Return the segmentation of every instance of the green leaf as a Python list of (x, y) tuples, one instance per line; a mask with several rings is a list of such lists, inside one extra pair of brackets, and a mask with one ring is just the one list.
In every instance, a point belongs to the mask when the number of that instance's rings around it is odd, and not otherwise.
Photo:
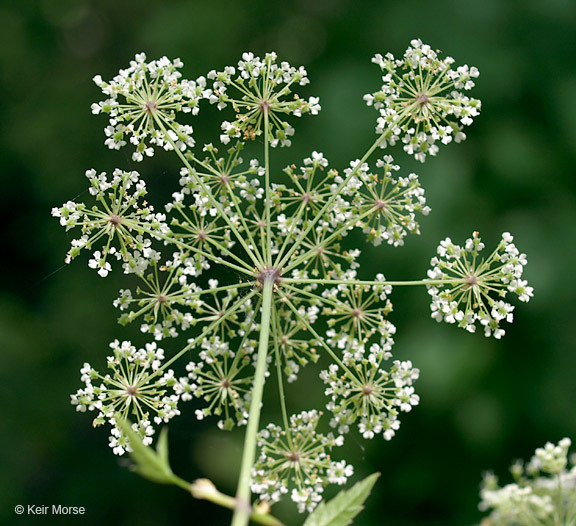
[(143, 444), (142, 440), (139, 434), (133, 430), (129, 422), (123, 419), (120, 415), (116, 415), (115, 418), (118, 428), (125, 434), (129, 441), (130, 446), (133, 451), (129, 453), (134, 463), (134, 471), (146, 478), (160, 484), (175, 484), (177, 478), (173, 473), (170, 467), (168, 459), (167, 429), (163, 429), (160, 435), (156, 451), (150, 447)]
[(380, 475), (379, 473), (374, 473), (347, 490), (343, 490), (331, 500), (327, 503), (323, 502), (308, 517), (303, 526), (347, 526), (351, 525), (353, 520), (364, 508), (364, 503), (370, 494), (373, 486)]

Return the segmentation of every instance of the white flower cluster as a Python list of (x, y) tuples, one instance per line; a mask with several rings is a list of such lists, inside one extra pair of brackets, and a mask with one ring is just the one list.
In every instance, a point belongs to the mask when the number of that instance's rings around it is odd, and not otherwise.
[(568, 438), (564, 438), (556, 445), (549, 442), (542, 448), (536, 449), (535, 454), (527, 467), (527, 471), (532, 474), (538, 473), (539, 471), (553, 475), (558, 475), (564, 471), (568, 463), (567, 455), (572, 441)]
[(192, 126), (180, 124), (175, 120), (177, 112), (197, 114), (199, 110), (198, 102), (203, 97), (206, 81), (202, 76), (195, 81), (182, 79), (179, 70), (183, 65), (179, 59), (171, 61), (165, 57), (146, 63), (146, 55), (142, 53), (136, 55), (129, 68), (122, 70), (109, 82), (105, 82), (100, 75), (94, 77), (94, 82), (109, 99), (91, 105), (93, 114), (105, 113), (109, 115), (109, 125), (104, 129), (107, 137), (105, 143), (109, 148), (118, 150), (127, 144), (127, 140), (136, 147), (132, 157), (133, 161), (142, 161), (145, 156), (153, 156), (155, 146), (171, 151), (174, 147), (183, 150), (194, 145)]
[[(167, 362), (154, 342), (139, 350), (129, 342), (112, 342), (114, 353), (107, 361), (112, 372), (104, 376), (87, 364), (81, 369), (83, 386), (71, 399), (79, 411), (97, 410), (96, 426), (108, 422), (113, 426), (110, 444), (117, 455), (130, 450), (125, 435), (116, 427), (115, 414), (130, 419), (146, 446), (152, 442), (153, 426), (179, 415), (178, 402), (196, 399), (205, 403), (195, 412), (198, 420), (216, 415), (221, 430), (247, 424), (259, 403), (268, 365), (276, 367), (284, 426), (269, 424), (259, 435), (260, 456), (253, 468), (252, 491), (271, 503), (290, 493), (300, 512), (314, 510), (328, 484), (343, 485), (354, 471), (345, 461), (332, 460), (331, 451), (354, 426), (368, 440), (379, 434), (389, 441), (400, 427), (399, 415), (420, 403), (413, 385), (420, 373), (409, 361), (391, 360), (395, 327), (387, 318), (393, 307), (388, 297), (393, 289), (381, 273), (372, 281), (358, 280), (360, 251), (347, 236), (355, 227), (361, 229), (371, 244), (401, 246), (409, 233), (419, 234), (418, 214), (427, 215), (430, 211), (416, 173), (402, 178), (390, 154), (378, 159), (374, 171), (367, 162), (376, 148), (402, 141), (405, 150), (421, 161), (438, 150), (438, 143), (463, 140), (463, 130), (479, 112), (480, 102), (460, 94), (473, 86), (478, 70), (464, 66), (453, 70), (451, 57), (441, 60), (433, 50), (416, 39), (401, 60), (377, 55), (374, 60), (384, 71), (382, 91), (364, 97), (379, 112), (378, 139), (362, 158), (339, 173), (318, 150), (271, 182), (268, 146), (291, 146), (292, 118), (319, 112), (318, 97), (302, 98), (294, 91), (309, 84), (306, 70), (279, 61), (273, 52), (261, 58), (245, 52), (237, 66), (209, 72), (210, 89), (202, 76), (196, 82), (181, 79), (181, 61), (164, 59), (148, 62), (142, 53), (110, 82), (94, 79), (107, 98), (92, 106), (93, 112), (109, 114), (106, 144), (116, 150), (131, 142), (135, 162), (153, 155), (156, 147), (176, 151), (181, 162), (180, 187), (161, 214), (145, 202), (146, 187), (137, 172), (114, 171), (111, 177), (88, 170), (94, 207), (70, 201), (52, 211), (66, 229), (80, 227), (82, 236), (73, 242), (66, 261), (75, 258), (83, 248), (95, 250), (89, 265), (104, 277), (112, 270), (110, 260), (117, 259), (140, 286), (122, 289), (114, 304), (121, 312), (120, 323), (141, 322), (141, 330), (159, 340), (195, 331), (184, 347)], [(502, 300), (511, 291), (527, 302), (533, 291), (521, 277), (526, 260), (506, 233), (496, 251), (486, 261), (478, 256), (484, 246), (476, 234), (462, 249), (447, 239), (441, 243), (427, 280), (405, 283), (427, 285), (432, 296), (433, 317), (474, 330), (478, 321), (487, 333), (500, 337), (499, 320), (512, 318), (512, 307)], [(320, 375), (325, 385), (332, 433), (317, 432), (321, 413), (314, 410), (287, 417), (283, 383), (296, 381), (302, 367), (323, 357), (332, 361)], [(221, 110), (231, 105), (235, 120), (222, 122), (221, 147), (206, 143), (201, 153), (193, 153), (192, 127), (179, 122), (177, 112), (195, 115), (204, 97)], [(244, 142), (264, 135), (264, 166), (256, 159), (242, 160)], [(543, 469), (558, 465), (558, 452), (545, 450), (539, 457)], [(192, 353), (191, 360), (178, 378), (166, 367)], [(223, 284), (206, 270), (225, 269)], [(250, 427), (247, 450), (253, 446), (256, 427)], [(162, 245), (172, 247), (167, 258), (161, 253)]]
[[(273, 184), (275, 211), (274, 225), (281, 237), (287, 240), (299, 236), (304, 255), (299, 256), (298, 277), (304, 277), (303, 272), (309, 272), (312, 276), (337, 277), (354, 279), (355, 274), (346, 274), (359, 266), (356, 260), (360, 254), (360, 249), (341, 250), (340, 241), (352, 228), (361, 228), (374, 245), (378, 245), (384, 240), (390, 245), (401, 246), (407, 233), (419, 233), (419, 226), (416, 219), (416, 213), (428, 214), (431, 209), (427, 206), (423, 191), (415, 173), (405, 177), (393, 178), (392, 173), (399, 170), (390, 155), (378, 160), (376, 164), (383, 174), (372, 173), (367, 163), (352, 162), (342, 175), (332, 169), (328, 170), (328, 161), (321, 153), (314, 151), (298, 170), (293, 164), (284, 170), (291, 183)], [(307, 231), (306, 238), (299, 235), (303, 230)], [(315, 223), (313, 229), (307, 228), (311, 221)]]
[(311, 96), (307, 101), (296, 95), (289, 97), (294, 85), (304, 86), (309, 82), (306, 70), (302, 67), (297, 69), (286, 62), (277, 63), (277, 54), (268, 52), (263, 59), (250, 53), (244, 53), (236, 68), (228, 65), (221, 73), (213, 70), (208, 74), (208, 79), (213, 81), (213, 87), (205, 93), (207, 98), (220, 109), (224, 109), (229, 103), (236, 112), (236, 118), (233, 122), (223, 121), (221, 139), (224, 144), (228, 144), (232, 138), (253, 139), (260, 135), (263, 131), (265, 115), (270, 119), (269, 138), (271, 146), (291, 146), (290, 138), (294, 133), (294, 129), (283, 119), (285, 115), (301, 116), (306, 113), (316, 115), (320, 110), (319, 99)]
[[(238, 140), (235, 144), (226, 148), (226, 155), (221, 155), (219, 149), (210, 144), (206, 144), (202, 150), (208, 154), (204, 159), (196, 159), (197, 164), (193, 171), (193, 177), (182, 178), (180, 184), (186, 189), (194, 190), (198, 188), (198, 178), (211, 190), (213, 195), (221, 200), (229, 201), (231, 189), (238, 188), (251, 193), (249, 186), (258, 187), (258, 200), (262, 197), (263, 190), (260, 186), (258, 179), (264, 176), (265, 171), (257, 159), (250, 159), (249, 163), (244, 163), (241, 153), (246, 143)], [(249, 202), (254, 202), (254, 198), (249, 198)]]
[(379, 112), (376, 131), (386, 136), (380, 146), (393, 145), (400, 139), (404, 145), (404, 150), (423, 163), (427, 155), (436, 155), (439, 148), (437, 143), (448, 144), (453, 140), (460, 142), (466, 138), (462, 127), (470, 125), (479, 113), (480, 101), (463, 95), (461, 91), (471, 89), (479, 73), (477, 68), (464, 65), (453, 69), (454, 60), (451, 56), (440, 60), (438, 53), (418, 39), (411, 40), (411, 46), (406, 50), (402, 59), (396, 59), (390, 52), (384, 56), (377, 54), (372, 61), (378, 65), (384, 73), (382, 77), (383, 84), (380, 91), (365, 95), (364, 99)]
[[(190, 310), (196, 310), (202, 303), (197, 293), (201, 290), (192, 280), (200, 276), (205, 269), (209, 268), (209, 264), (203, 257), (185, 252), (174, 252), (172, 259), (161, 266), (154, 261), (145, 273), (140, 272), (141, 284), (138, 288), (135, 297), (130, 289), (122, 289), (119, 296), (114, 302), (114, 306), (125, 312), (119, 318), (119, 324), (125, 325), (140, 317), (144, 322), (141, 327), (142, 332), (152, 334), (156, 340), (178, 336), (178, 329), (185, 331), (196, 321)], [(127, 310), (136, 306), (137, 310)]]
[[(147, 204), (143, 199), (147, 192), (145, 183), (136, 171), (126, 172), (116, 168), (109, 180), (105, 172), (98, 174), (94, 169), (86, 171), (86, 176), (90, 182), (90, 193), (98, 203), (90, 208), (83, 203), (69, 201), (59, 208), (52, 209), (52, 216), (60, 218), (60, 224), (68, 230), (75, 227), (81, 227), (81, 237), (72, 241), (72, 247), (65, 258), (67, 264), (78, 255), (82, 249), (92, 249), (96, 242), (102, 245), (100, 249), (95, 251), (89, 263), (90, 268), (95, 268), (100, 276), (106, 277), (112, 268), (108, 259), (109, 255), (124, 263), (124, 269), (127, 274), (138, 269), (144, 270), (152, 260), (157, 259), (158, 253), (151, 248), (151, 238), (160, 235), (166, 235), (169, 229), (165, 222), (166, 218), (164, 214), (154, 212), (153, 207)], [(112, 245), (112, 241), (116, 241), (117, 246)]]
[[(212, 223), (212, 230), (218, 230), (217, 224), (225, 225), (220, 216), (223, 211), (234, 217), (238, 212), (239, 203), (253, 205), (264, 197), (264, 189), (261, 184), (259, 178), (264, 175), (264, 170), (255, 158), (246, 163), (239, 155), (245, 143), (238, 142), (233, 146), (228, 148), (226, 157), (220, 156), (217, 148), (210, 144), (206, 145), (203, 150), (209, 154), (205, 159), (195, 159), (197, 165), (192, 169), (182, 168), (180, 181), (181, 191), (173, 193), (173, 201), (166, 206), (167, 211), (177, 210), (185, 221), (177, 219), (175, 223), (192, 233), (197, 232), (201, 241), (205, 241), (207, 233), (203, 224)], [(218, 236), (220, 241), (230, 234), (229, 229), (223, 229)], [(205, 243), (203, 248), (208, 248), (212, 243)], [(188, 236), (192, 242), (196, 236)], [(190, 218), (189, 213), (194, 215), (194, 221)]]
[(246, 425), (249, 411), (251, 386), (253, 381), (253, 371), (250, 364), (250, 355), (254, 352), (255, 343), (246, 340), (237, 352), (231, 350), (228, 342), (216, 336), (203, 341), (200, 346), (199, 360), (188, 364), (186, 368), (188, 375), (179, 379), (175, 389), (182, 394), (182, 400), (189, 400), (193, 398), (202, 399), (209, 405), (202, 409), (197, 409), (195, 413), (198, 420), (214, 415), (219, 416), (218, 427), (223, 430), (230, 430), (236, 425)]
[(327, 407), (333, 414), (331, 425), (341, 433), (348, 433), (352, 424), (357, 423), (360, 432), (364, 438), (370, 439), (380, 434), (387, 440), (391, 439), (400, 426), (398, 415), (399, 411), (408, 412), (419, 403), (419, 398), (414, 391), (413, 382), (418, 379), (419, 370), (413, 367), (410, 361), (394, 361), (389, 370), (384, 369), (384, 364), (391, 356), (390, 349), (393, 342), (391, 338), (385, 347), (374, 343), (368, 349), (358, 341), (353, 342), (344, 354), (342, 365), (332, 364), (319, 376), (328, 386), (325, 392), (331, 399)]
[(353, 467), (344, 461), (335, 461), (331, 459), (330, 452), (332, 448), (343, 444), (343, 436), (325, 435), (316, 431), (321, 414), (314, 409), (291, 416), (289, 426), (286, 430), (274, 424), (270, 424), (259, 433), (258, 442), (261, 453), (253, 469), (251, 491), (259, 495), (263, 501), (276, 502), (292, 488), (291, 497), (298, 507), (299, 512), (311, 512), (322, 499), (324, 488), (329, 484), (343, 485), (353, 473)]
[[(392, 305), (385, 295), (374, 286), (361, 286), (339, 285), (332, 288), (326, 288), (322, 293), (324, 304), (323, 315), (327, 317), (327, 324), (329, 328), (327, 332), (327, 343), (337, 349), (347, 350), (350, 346), (368, 342), (370, 338), (375, 337), (379, 345), (390, 350), (393, 343), (392, 336), (397, 329), (385, 318), (392, 310)], [(355, 277), (355, 272), (351, 271), (347, 274)]]
[(123, 418), (135, 420), (131, 427), (141, 435), (145, 445), (151, 444), (154, 431), (152, 421), (157, 424), (168, 421), (180, 413), (178, 406), (180, 396), (175, 388), (177, 384), (172, 370), (164, 371), (162, 364), (165, 352), (153, 343), (146, 344), (144, 349), (138, 349), (128, 341), (120, 342), (116, 340), (110, 344), (114, 354), (106, 359), (111, 374), (102, 375), (86, 362), (81, 370), (81, 380), (86, 385), (71, 396), (71, 402), (79, 412), (97, 411), (98, 415), (94, 421), (94, 427), (109, 422), (112, 426), (109, 444), (115, 454), (121, 455), (126, 451), (131, 451), (127, 438), (115, 424), (115, 414), (119, 413)]
[[(356, 187), (351, 203), (358, 218), (358, 225), (366, 235), (369, 242), (376, 246), (380, 245), (383, 240), (394, 246), (400, 246), (404, 244), (404, 237), (409, 233), (420, 234), (419, 226), (416, 220), (416, 212), (426, 215), (430, 212), (424, 196), (424, 190), (420, 185), (417, 175), (413, 173), (406, 177), (393, 178), (392, 172), (397, 171), (401, 168), (395, 164), (392, 156), (388, 155), (377, 161), (376, 166), (382, 170), (383, 175), (371, 173), (366, 163), (358, 170), (357, 179), (363, 184)], [(355, 166), (357, 160), (344, 173), (349, 174)]]
[[(274, 224), (279, 235), (278, 250), (290, 240), (298, 237), (304, 253), (301, 263), (295, 271), (300, 278), (309, 272), (313, 276), (335, 277), (344, 274), (346, 266), (357, 267), (355, 260), (361, 252), (356, 249), (346, 251), (341, 248), (339, 239), (354, 227), (353, 216), (353, 206), (344, 198), (344, 194), (335, 193), (336, 182), (339, 178), (337, 170), (327, 169), (328, 161), (322, 153), (314, 151), (298, 168), (293, 165), (286, 167), (284, 171), (289, 178), (289, 182), (282, 184), (272, 184), (274, 192), (272, 198), (276, 213)], [(314, 228), (308, 231), (306, 236), (300, 235), (311, 222), (315, 222)], [(328, 206), (329, 199), (333, 202)]]
[(525, 466), (519, 461), (510, 468), (516, 482), (500, 487), (497, 478), (491, 473), (486, 474), (482, 483), (480, 511), (491, 511), (486, 521), (492, 526), (518, 526), (572, 524), (576, 515), (576, 467), (572, 461), (572, 467), (568, 469), (568, 450), (571, 444), (570, 439), (564, 438), (556, 445), (548, 442), (544, 448), (538, 448), (529, 463)]
[(494, 251), (488, 258), (484, 259), (479, 255), (485, 246), (477, 232), (473, 232), (473, 237), (467, 240), (464, 247), (457, 246), (448, 238), (441, 242), (437, 250), (438, 256), (431, 259), (432, 269), (427, 272), (430, 282), (428, 291), (432, 298), (431, 308), (433, 319), (454, 323), (470, 332), (475, 332), (477, 322), (482, 327), (486, 336), (502, 337), (506, 331), (499, 326), (502, 319), (512, 323), (514, 307), (503, 299), (510, 293), (517, 295), (521, 301), (528, 302), (533, 295), (533, 288), (521, 279), (524, 267), (527, 262), (526, 255), (520, 253), (513, 242), (513, 237), (508, 233), (504, 233), (500, 242)]
[(531, 486), (520, 487), (516, 484), (509, 484), (494, 491), (486, 489), (482, 490), (482, 499), (481, 510), (494, 509), (489, 524), (496, 526), (516, 526), (538, 524), (547, 524), (546, 520), (550, 518), (554, 510), (553, 501), (549, 495), (543, 496), (535, 493)]
[[(318, 214), (327, 200), (331, 195), (331, 184), (338, 173), (334, 170), (325, 170), (329, 163), (322, 153), (313, 150), (311, 157), (304, 159), (302, 166), (298, 167), (291, 165), (284, 169), (284, 173), (288, 176), (290, 184), (273, 183), (272, 187), (274, 191), (273, 202), (282, 213), (278, 218), (278, 227), (280, 235), (285, 236), (296, 227), (301, 227), (309, 219)], [(298, 208), (303, 210), (298, 214)]]

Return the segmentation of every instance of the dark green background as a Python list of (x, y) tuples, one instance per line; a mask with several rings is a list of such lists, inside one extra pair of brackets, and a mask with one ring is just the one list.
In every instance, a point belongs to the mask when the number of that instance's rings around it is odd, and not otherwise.
[[(511, 231), (530, 261), (525, 274), (535, 289), (534, 301), (516, 307), (516, 320), (500, 342), (431, 321), (425, 290), (395, 290), (392, 319), (398, 328), (395, 357), (412, 360), (422, 371), (417, 386), (422, 404), (404, 418), (398, 436), (389, 443), (379, 439), (368, 442), (353, 434), (346, 444), (359, 476), (380, 470), (382, 476), (357, 525), (469, 525), (478, 521), (478, 487), (481, 471), (492, 467), (503, 476), (513, 458), (527, 457), (546, 441), (576, 436), (574, 327), (576, 202), (574, 191), (576, 128), (576, 6), (572, 0), (395, 1), (305, 0), (278, 3), (259, 0), (219, 0), (182, 2), (17, 0), (0, 4), (0, 166), (1, 170), (0, 375), (0, 521), (9, 524), (49, 524), (67, 522), (53, 517), (16, 517), (15, 504), (60, 504), (86, 507), (87, 515), (69, 522), (89, 524), (226, 526), (229, 513), (191, 499), (178, 489), (158, 487), (131, 474), (107, 446), (107, 431), (91, 429), (91, 416), (75, 414), (68, 396), (79, 387), (79, 369), (85, 360), (102, 368), (112, 338), (143, 340), (136, 328), (119, 328), (111, 302), (124, 281), (119, 271), (102, 281), (80, 257), (75, 265), (62, 267), (69, 238), (50, 215), (51, 208), (86, 191), (84, 171), (133, 167), (126, 152), (109, 152), (103, 145), (104, 118), (91, 116), (89, 104), (101, 98), (90, 78), (99, 73), (108, 80), (140, 50), (152, 57), (182, 57), (187, 77), (194, 77), (237, 61), (243, 51), (277, 51), (282, 59), (307, 66), (312, 82), (304, 94), (320, 96), (323, 109), (318, 117), (299, 120), (293, 149), (275, 153), (275, 169), (320, 149), (340, 170), (363, 153), (374, 139), (375, 112), (363, 104), (362, 95), (379, 87), (379, 70), (369, 60), (376, 52), (401, 54), (411, 39), (417, 37), (481, 71), (475, 95), (483, 100), (483, 109), (463, 145), (450, 145), (424, 165), (415, 164), (401, 152), (394, 153), (405, 169), (419, 171), (433, 212), (422, 224), (423, 236), (409, 239), (404, 249), (364, 247), (365, 276), (383, 271), (391, 279), (423, 278), (438, 241), (448, 235), (460, 242), (478, 229), (490, 250), (503, 231)], [(234, 492), (242, 434), (214, 432), (211, 422), (196, 423), (191, 404), (171, 427), (170, 438), (175, 472), (188, 479), (208, 475), (225, 491)], [(161, 155), (139, 167), (156, 193), (169, 195), (176, 188), (178, 164), (170, 155)], [(312, 369), (290, 393), (294, 412), (320, 403), (322, 387)], [(206, 110), (196, 122), (198, 139), (210, 139), (220, 117)], [(302, 522), (283, 505), (277, 510), (290, 526)], [(177, 342), (168, 342), (164, 348), (173, 353)]]

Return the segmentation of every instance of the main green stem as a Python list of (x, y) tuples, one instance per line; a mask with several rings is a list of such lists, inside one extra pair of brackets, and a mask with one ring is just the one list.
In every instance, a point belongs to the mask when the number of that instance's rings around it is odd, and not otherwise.
[(241, 467), (236, 498), (237, 504), (232, 521), (231, 526), (247, 526), (252, 512), (250, 500), (251, 494), (251, 471), (255, 462), (260, 416), (268, 353), (271, 321), (272, 300), (274, 284), (273, 278), (264, 279), (263, 284), (259, 346), (248, 422), (244, 444)]

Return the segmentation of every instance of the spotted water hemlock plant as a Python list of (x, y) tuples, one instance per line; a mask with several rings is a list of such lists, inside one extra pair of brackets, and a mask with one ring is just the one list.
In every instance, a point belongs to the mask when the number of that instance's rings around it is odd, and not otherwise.
[[(179, 188), (160, 212), (146, 201), (146, 185), (137, 171), (114, 170), (111, 176), (88, 169), (92, 205), (70, 201), (52, 211), (64, 227), (79, 232), (65, 260), (69, 262), (85, 250), (92, 254), (88, 264), (103, 277), (120, 269), (140, 285), (123, 288), (113, 305), (120, 310), (120, 324), (137, 323), (151, 341), (142, 346), (114, 340), (106, 374), (86, 363), (81, 370), (83, 386), (71, 398), (78, 411), (96, 413), (95, 425), (110, 424), (110, 445), (116, 455), (133, 451), (137, 460), (154, 458), (153, 479), (183, 485), (182, 479), (173, 479), (162, 441), (157, 453), (137, 453), (152, 443), (156, 426), (177, 417), (182, 403), (194, 399), (204, 402), (195, 417), (214, 420), (221, 429), (247, 426), (236, 500), (220, 494), (208, 480), (194, 483), (193, 494), (234, 509), (233, 526), (247, 525), (249, 518), (264, 524), (278, 524), (267, 509), (284, 495), (289, 495), (302, 513), (314, 511), (328, 484), (344, 485), (354, 470), (339, 453), (347, 433), (357, 431), (365, 438), (392, 439), (400, 427), (400, 416), (420, 402), (413, 386), (420, 373), (409, 360), (393, 360), (392, 289), (396, 286), (423, 286), (432, 296), (432, 317), (474, 331), (479, 323), (487, 336), (502, 337), (501, 320), (512, 321), (512, 307), (505, 299), (512, 294), (527, 302), (533, 290), (520, 278), (527, 258), (516, 249), (508, 232), (490, 256), (481, 256), (484, 246), (476, 232), (462, 247), (442, 240), (427, 280), (390, 282), (382, 272), (367, 280), (360, 272), (360, 248), (344, 248), (344, 238), (353, 231), (360, 233), (345, 244), (360, 243), (360, 236), (373, 245), (402, 246), (408, 234), (419, 234), (419, 221), (430, 212), (417, 174), (403, 172), (388, 150), (400, 141), (405, 151), (423, 163), (440, 145), (465, 139), (464, 129), (479, 114), (480, 102), (462, 94), (473, 87), (478, 69), (459, 66), (416, 39), (400, 59), (376, 54), (373, 60), (383, 73), (380, 90), (364, 97), (376, 111), (376, 140), (361, 157), (339, 171), (318, 151), (280, 171), (271, 161), (271, 148), (290, 146), (297, 118), (319, 113), (319, 99), (298, 94), (309, 82), (305, 68), (295, 68), (268, 52), (262, 59), (246, 52), (238, 63), (194, 80), (183, 80), (180, 60), (148, 60), (141, 54), (109, 82), (94, 78), (106, 98), (92, 107), (94, 113), (108, 116), (105, 144), (111, 149), (129, 148), (136, 163), (164, 148), (180, 159)], [(303, 367), (315, 363), (327, 397), (325, 411), (314, 408), (290, 416), (285, 384), (297, 381)], [(204, 104), (228, 112), (215, 142), (196, 149), (189, 120)], [(279, 391), (279, 420), (264, 425), (259, 422), (266, 378)], [(322, 518), (369, 489), (376, 478), (317, 510)], [(187, 338), (180, 351), (168, 358), (159, 346), (162, 339)], [(264, 147), (259, 157), (244, 159), (244, 148), (254, 139)], [(313, 513), (306, 524), (321, 524)], [(250, 506), (252, 493), (261, 504)]]
[(557, 526), (574, 526), (576, 522), (576, 459), (573, 454), (569, 460), (568, 453), (571, 443), (570, 438), (564, 438), (556, 445), (549, 442), (542, 448), (536, 449), (535, 454), (527, 464), (517, 460), (509, 469), (515, 481), (500, 488), (496, 475), (487, 472), (482, 483), (480, 510), (490, 511), (490, 515), (482, 521), (482, 526)]

